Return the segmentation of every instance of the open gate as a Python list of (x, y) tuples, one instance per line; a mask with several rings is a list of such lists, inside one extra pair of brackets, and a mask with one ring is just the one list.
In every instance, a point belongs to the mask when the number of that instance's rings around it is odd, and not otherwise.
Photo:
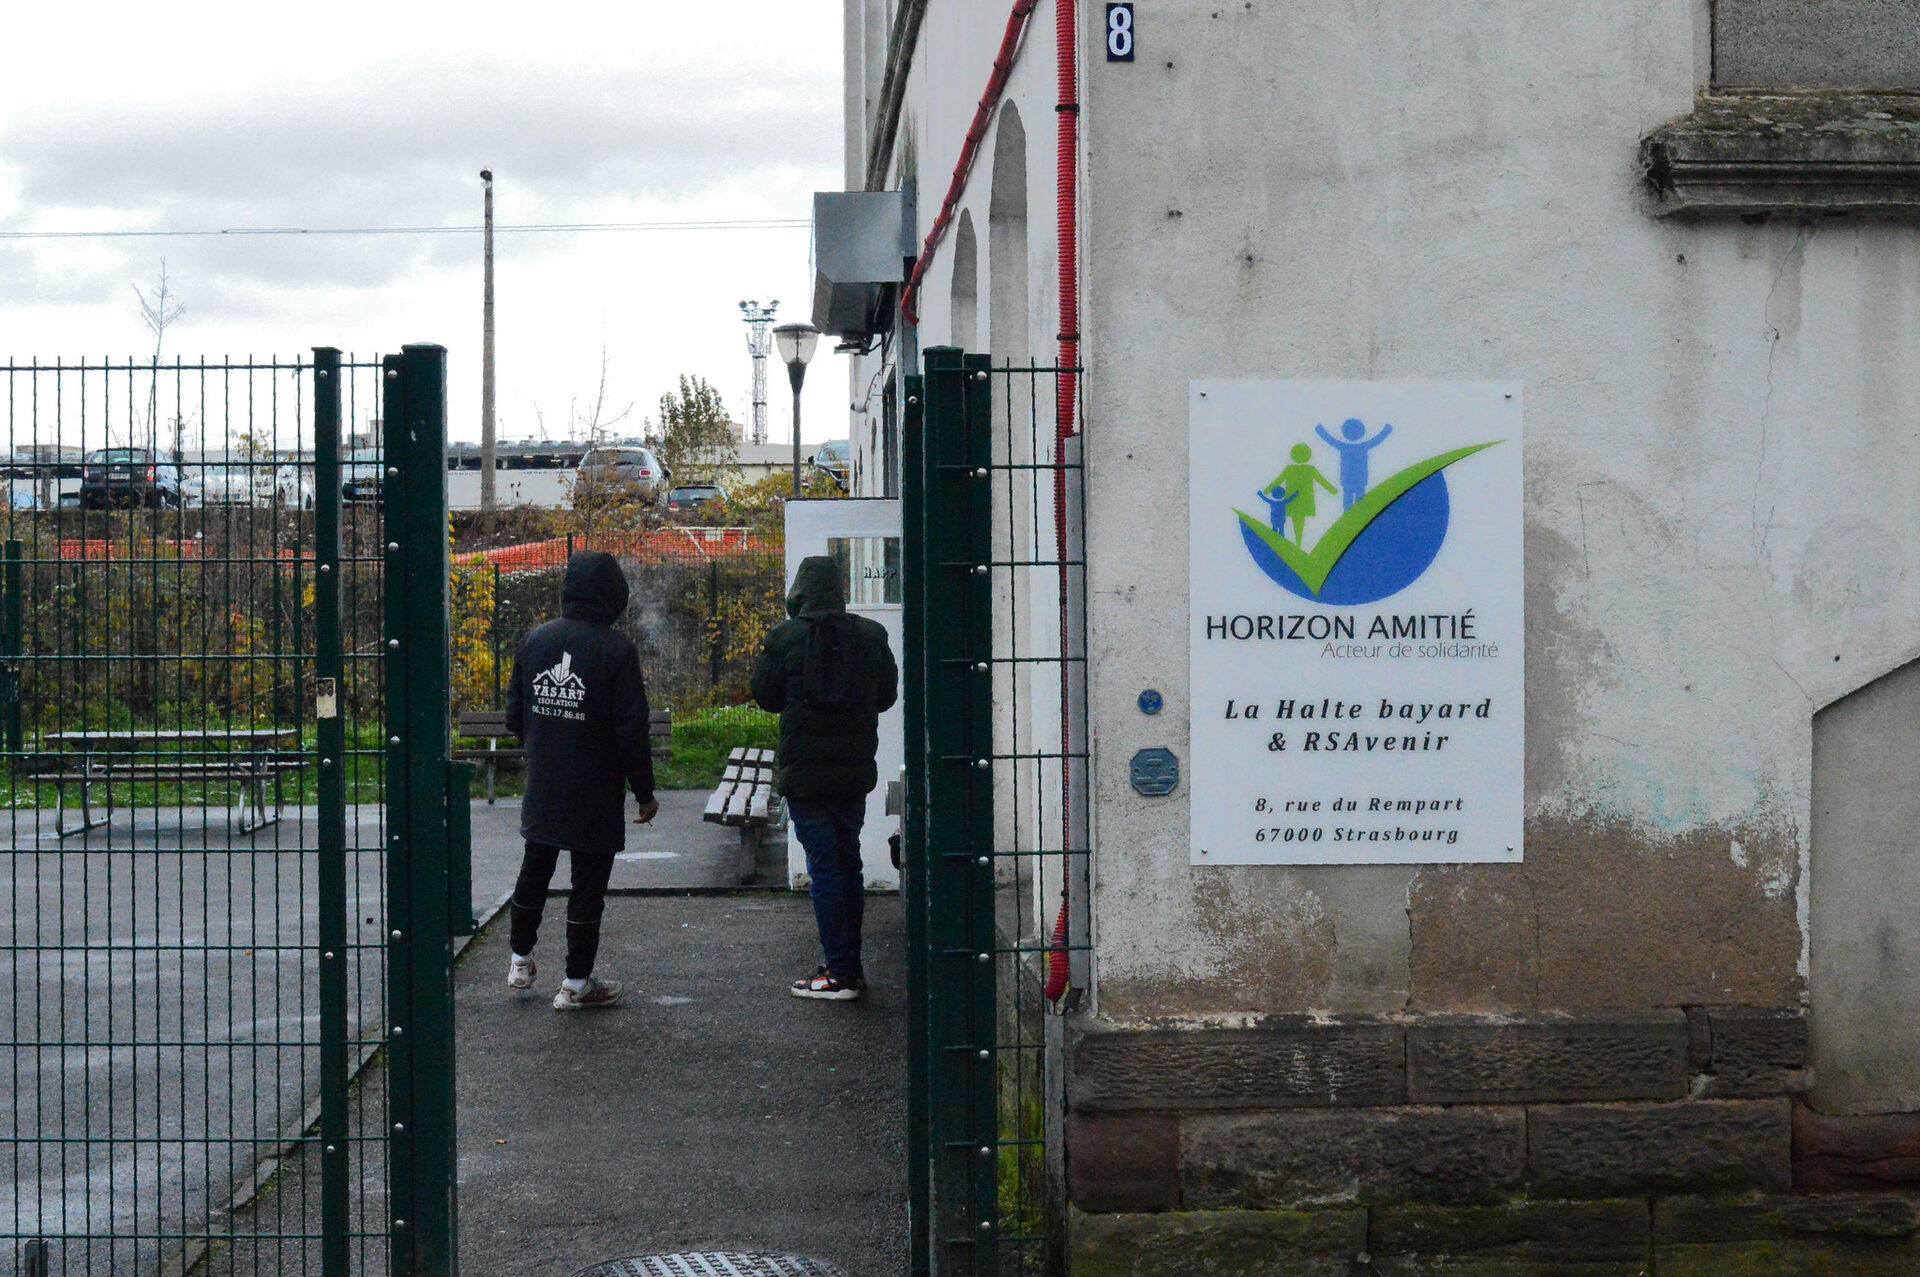
[[(0, 1229), (22, 1274), (443, 1274), (455, 1271), (451, 935), (470, 926), (464, 770), (449, 764), (444, 350), (420, 345), (383, 359), (357, 362), (327, 348), (295, 362), (1, 364), (0, 769), (8, 869), (0, 881), (0, 1032), (10, 1119), (0, 1135)], [(353, 1085), (377, 1054), (383, 1085)]]
[(1078, 370), (994, 364), (988, 357), (937, 346), (925, 352), (924, 376), (908, 378), (902, 449), (904, 687), (907, 789), (904, 868), (909, 952), (909, 1173), (911, 1252), (915, 1277), (1037, 1277), (1064, 1271), (1059, 1155), (1061, 1016), (1086, 986), (1087, 852), (1084, 597), (1079, 440), (1054, 441), (1051, 414), (1062, 378)]

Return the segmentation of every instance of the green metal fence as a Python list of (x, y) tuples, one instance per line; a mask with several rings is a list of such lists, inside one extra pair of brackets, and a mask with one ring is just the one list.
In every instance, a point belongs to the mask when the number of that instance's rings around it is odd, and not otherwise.
[(483, 588), (455, 594), (452, 624), (475, 635), (477, 662), (456, 655), (455, 711), (498, 709), (515, 650), (525, 634), (554, 615), (559, 605), (565, 564), (574, 549), (604, 549), (617, 556), (632, 588), (633, 604), (614, 626), (635, 644), (648, 677), (649, 697), (662, 708), (745, 702), (747, 683), (762, 635), (785, 618), (784, 546), (782, 540), (743, 528), (671, 527), (605, 534), (593, 539), (571, 535), (532, 545), (473, 552), (466, 568)]
[[(19, 1271), (36, 1274), (453, 1272), (450, 934), (471, 919), (464, 876), (462, 775), (448, 764), (443, 350), (411, 346), (399, 356), (358, 362), (326, 348), (292, 362), (0, 364), (0, 784), (7, 840), (0, 890), (1, 1026), (9, 1116), (0, 1131), (0, 1229)], [(385, 1047), (384, 1100), (353, 1096), (350, 1080)]]
[[(1087, 869), (1084, 762), (1084, 564), (1078, 548), (1082, 484), (1077, 440), (1054, 441), (1050, 412), (1065, 369), (995, 365), (988, 357), (937, 347), (926, 351), (924, 376), (909, 378), (903, 434), (902, 499), (907, 799), (905, 875), (910, 967), (910, 1231), (915, 1275), (1037, 1275), (1064, 1271), (1057, 1156), (1059, 1016), (1084, 984)], [(1047, 989), (1050, 962), (1062, 964), (1063, 988)]]

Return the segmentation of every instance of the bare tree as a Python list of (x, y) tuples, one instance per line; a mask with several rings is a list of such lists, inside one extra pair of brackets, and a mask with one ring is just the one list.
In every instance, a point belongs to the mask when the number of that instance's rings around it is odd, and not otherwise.
[[(143, 321), (153, 335), (155, 340), (149, 390), (148, 423), (148, 448), (158, 453), (158, 415), (157, 398), (159, 366), (163, 351), (165, 330), (185, 313), (185, 308), (170, 291), (166, 262), (162, 257), (157, 287), (150, 292), (142, 289), (136, 284), (130, 284), (139, 301)], [(180, 418), (175, 416), (172, 460), (177, 464), (181, 457), (180, 437), (182, 426)]]
[[(572, 501), (582, 529), (590, 541), (596, 532), (608, 525), (637, 524), (644, 519), (644, 505), (628, 485), (607, 482), (591, 468), (584, 468), (577, 474)], [(596, 392), (587, 410), (583, 412), (577, 399), (569, 402), (569, 439), (583, 435), (590, 448), (607, 440), (616, 426), (630, 415), (634, 406), (632, 402), (617, 412), (610, 412), (607, 399), (608, 354), (603, 342)], [(544, 420), (540, 417), (543, 436), (545, 432)]]

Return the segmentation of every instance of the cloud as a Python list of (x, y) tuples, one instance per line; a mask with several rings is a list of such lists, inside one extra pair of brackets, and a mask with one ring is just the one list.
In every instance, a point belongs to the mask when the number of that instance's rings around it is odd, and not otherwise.
[(633, 200), (695, 206), (727, 186), (794, 165), (832, 167), (839, 147), (837, 87), (829, 76), (775, 60), (623, 67), (578, 67), (474, 57), (454, 61), (413, 58), (382, 62), (329, 81), (284, 81), (272, 86), (210, 96), (140, 102), (39, 104), (13, 113), (0, 137), (0, 158), (12, 175), (17, 211), (42, 227), (61, 210), (116, 211), (139, 227), (258, 225), (322, 226), (468, 223), (475, 219), (478, 168), (491, 166), (499, 177), (502, 220), (515, 208), (539, 210), (542, 220), (570, 220), (563, 210), (586, 201)]
[[(832, 75), (772, 57), (609, 68), (501, 60), (410, 57), (372, 64), (326, 82), (299, 79), (172, 100), (43, 102), (15, 110), (0, 130), (0, 206), (13, 229), (210, 229), (237, 227), (330, 228), (471, 225), (480, 220), (479, 168), (494, 169), (500, 223), (579, 222), (806, 214), (805, 191), (834, 175), (838, 151), (838, 87)], [(270, 305), (264, 286), (290, 302), (300, 289), (377, 290), (477, 260), (477, 236), (308, 236), (0, 242), (0, 279), (15, 304), (118, 303), (128, 278), (143, 278), (164, 255), (190, 274), (201, 310), (253, 316)], [(506, 240), (522, 262), (574, 251), (576, 236), (528, 234)]]

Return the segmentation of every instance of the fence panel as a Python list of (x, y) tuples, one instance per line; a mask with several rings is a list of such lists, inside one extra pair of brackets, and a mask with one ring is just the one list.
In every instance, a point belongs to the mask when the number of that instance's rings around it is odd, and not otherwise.
[(607, 530), (456, 555), (453, 613), (456, 711), (500, 708), (515, 646), (527, 631), (559, 614), (564, 566), (573, 549), (603, 549), (619, 558), (632, 590), (631, 604), (615, 626), (636, 644), (653, 704), (669, 708), (734, 704), (747, 699), (746, 684), (763, 635), (784, 616), (784, 543), (776, 537), (743, 528), (670, 527), (631, 531)]
[(1084, 982), (1086, 884), (1083, 596), (1078, 440), (1053, 438), (1046, 411), (1076, 370), (994, 365), (989, 358), (938, 347), (926, 351), (924, 376), (909, 380), (903, 496), (908, 801), (905, 876), (909, 933), (911, 1229), (916, 1274), (1034, 1277), (1064, 1270), (1057, 1172), (1060, 1021), (1049, 1008), (1070, 1004)]
[(388, 531), (381, 498), (383, 367), (321, 350), (311, 362), (0, 364), (0, 526), (0, 784), (9, 846), (0, 886), (0, 953), (8, 964), (0, 1008), (8, 1118), (0, 1132), (0, 1236), (47, 1274), (377, 1272), (389, 1267), (389, 1114), (380, 1102), (348, 1105), (348, 1078), (384, 1040), (388, 995), (387, 650), (383, 627)]

